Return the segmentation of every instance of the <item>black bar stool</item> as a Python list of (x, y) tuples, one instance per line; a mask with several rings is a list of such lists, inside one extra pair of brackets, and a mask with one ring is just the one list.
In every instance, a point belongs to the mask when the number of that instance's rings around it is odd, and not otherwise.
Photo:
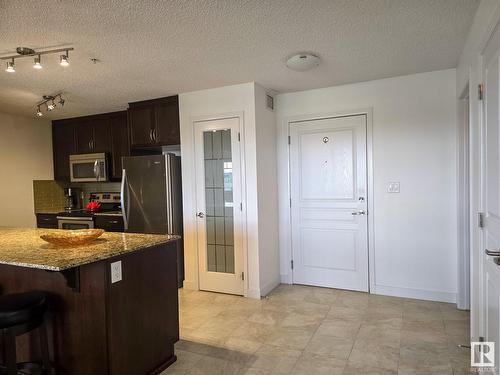
[(17, 361), (16, 346), (16, 336), (18, 336), (38, 328), (40, 339), (40, 346), (42, 358), (42, 363), (36, 366), (32, 363), (20, 364), (23, 368), (38, 368), (38, 373), (47, 374), (51, 374), (51, 368), (49, 356), (47, 332), (44, 317), (47, 310), (47, 302), (46, 295), (41, 292), (28, 292), (26, 293), (11, 294), (0, 296), (0, 346), (3, 351), (3, 364), (0, 364), (0, 374), (13, 375), (17, 375), (21, 369), (18, 365)]

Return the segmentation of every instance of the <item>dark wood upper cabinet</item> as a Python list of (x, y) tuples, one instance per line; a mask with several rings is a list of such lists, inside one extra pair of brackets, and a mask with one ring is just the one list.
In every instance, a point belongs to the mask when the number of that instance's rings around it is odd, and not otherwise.
[(54, 176), (56, 180), (70, 181), (69, 154), (100, 153), (106, 153), (110, 158), (110, 180), (117, 180), (121, 179), (122, 170), (121, 165), (121, 157), (129, 155), (130, 151), (129, 146), (127, 122), (127, 111), (115, 112), (61, 120), (53, 121)]
[(161, 102), (155, 108), (155, 120), (156, 130), (154, 134), (156, 143), (163, 145), (176, 145), (180, 144), (179, 114), (178, 100), (173, 101)]
[(164, 98), (155, 99), (139, 102), (129, 103), (128, 118), (131, 147), (134, 148), (154, 147), (180, 144), (179, 112), (178, 95)]
[(93, 153), (92, 144), (94, 136), (93, 126), (85, 121), (80, 121), (76, 120), (75, 125), (76, 153), (80, 154), (87, 153)]
[(54, 177), (55, 180), (66, 181), (70, 181), (69, 155), (76, 152), (75, 135), (75, 124), (69, 123), (54, 121), (52, 127), (53, 149)]
[(111, 179), (118, 180), (122, 178), (122, 165), (121, 158), (124, 156), (129, 156), (130, 152), (127, 123), (127, 111), (116, 113), (116, 116), (112, 116), (109, 120), (110, 125), (112, 149), (111, 156)]
[(154, 107), (148, 106), (139, 106), (137, 107), (129, 108), (128, 113), (128, 118), (130, 129), (130, 138), (132, 146), (145, 146), (150, 145), (153, 141), (153, 135), (154, 111)]
[(93, 131), (93, 135), (92, 152), (101, 153), (108, 153), (112, 152), (111, 131), (109, 118), (105, 117), (99, 117), (92, 125)]
[(75, 127), (77, 147), (77, 153), (83, 154), (86, 153), (106, 153), (111, 152), (110, 127), (108, 118), (102, 115), (97, 115), (94, 117), (87, 117), (80, 119), (73, 119), (76, 123)]

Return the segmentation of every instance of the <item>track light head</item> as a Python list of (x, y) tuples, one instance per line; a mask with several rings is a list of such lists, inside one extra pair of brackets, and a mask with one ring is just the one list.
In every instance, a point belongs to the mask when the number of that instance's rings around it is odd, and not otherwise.
[(44, 116), (43, 112), (49, 112), (53, 111), (59, 104), (62, 108), (63, 107), (65, 103), (65, 99), (63, 99), (62, 94), (60, 91), (59, 93), (58, 93), (54, 95), (43, 95), (42, 100), (36, 104), (36, 112), (35, 112), (38, 117)]
[(66, 51), (66, 54), (60, 55), (60, 65), (64, 67), (69, 66), (69, 51)]
[(7, 66), (6, 71), (10, 73), (14, 73), (15, 71), (15, 66), (14, 59), (12, 59), (12, 61), (7, 62)]
[(33, 67), (36, 69), (42, 69), (41, 60), (41, 55), (38, 55), (38, 56), (34, 58), (34, 63)]

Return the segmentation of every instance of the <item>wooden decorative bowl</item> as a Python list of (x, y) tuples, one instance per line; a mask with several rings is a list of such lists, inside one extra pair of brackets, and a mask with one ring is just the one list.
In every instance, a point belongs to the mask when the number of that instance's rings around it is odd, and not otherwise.
[(102, 235), (106, 231), (102, 229), (82, 229), (80, 230), (67, 230), (44, 234), (39, 237), (43, 240), (57, 246), (77, 246), (86, 244), (96, 239)]

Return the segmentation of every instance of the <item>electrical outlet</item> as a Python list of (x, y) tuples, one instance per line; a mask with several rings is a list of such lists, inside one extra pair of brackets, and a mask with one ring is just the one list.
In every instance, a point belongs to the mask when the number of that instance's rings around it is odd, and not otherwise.
[(388, 193), (400, 193), (400, 182), (390, 182), (388, 186)]
[(111, 283), (115, 283), (121, 281), (122, 279), (122, 265), (121, 261), (119, 261), (111, 263)]

